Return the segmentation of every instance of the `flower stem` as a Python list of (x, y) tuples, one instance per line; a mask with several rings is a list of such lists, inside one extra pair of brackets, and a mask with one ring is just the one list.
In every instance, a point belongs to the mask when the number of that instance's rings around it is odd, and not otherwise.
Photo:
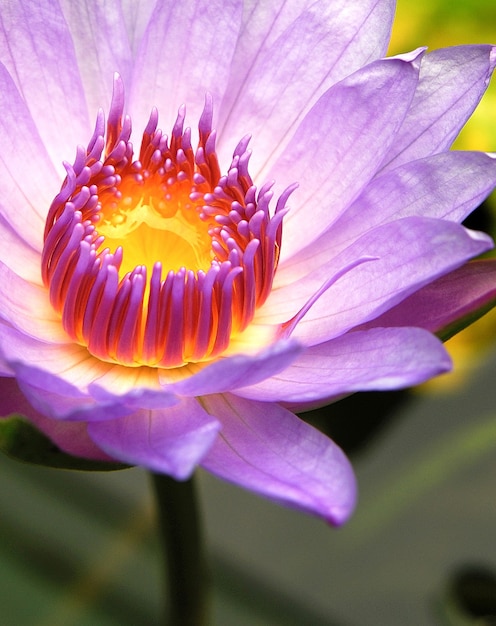
[(179, 482), (165, 475), (151, 474), (156, 498), (159, 530), (165, 555), (166, 567), (166, 625), (171, 626), (208, 626), (208, 583), (200, 520), (193, 480)]

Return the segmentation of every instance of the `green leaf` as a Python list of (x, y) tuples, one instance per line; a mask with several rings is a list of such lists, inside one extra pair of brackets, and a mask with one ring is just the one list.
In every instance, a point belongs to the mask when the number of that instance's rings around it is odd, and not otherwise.
[(98, 471), (112, 471), (130, 468), (125, 464), (85, 459), (66, 454), (62, 451), (49, 439), (28, 422), (21, 415), (15, 415), (0, 420), (0, 450), (10, 457), (25, 463), (67, 470)]

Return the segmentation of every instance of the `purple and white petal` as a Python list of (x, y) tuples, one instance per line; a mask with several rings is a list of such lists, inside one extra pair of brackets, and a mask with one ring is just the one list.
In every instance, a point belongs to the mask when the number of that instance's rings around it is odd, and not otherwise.
[(281, 262), (295, 254), (325, 232), (360, 192), (373, 176), (379, 163), (394, 139), (395, 134), (402, 122), (414, 93), (418, 78), (419, 55), (415, 54), (410, 62), (398, 59), (392, 59), (375, 62), (334, 86), (321, 98), (304, 119), (290, 143), (271, 170), (269, 177), (285, 187), (295, 182), (302, 183), (291, 199), (291, 209), (284, 222), (284, 241), (281, 253)]
[[(434, 279), (455, 269), (471, 258), (491, 248), (493, 242), (484, 234), (467, 230), (455, 223), (427, 218), (404, 218), (377, 228), (367, 233), (338, 255), (300, 279), (273, 290), (266, 303), (259, 311), (256, 318), (258, 323), (275, 324), (287, 322), (301, 310), (332, 276), (339, 275), (341, 268), (350, 267), (353, 261), (369, 257), (370, 261), (358, 264), (342, 275), (325, 290), (297, 324), (292, 336), (306, 345), (315, 345), (339, 335), (359, 324), (369, 321)], [(297, 267), (292, 269), (295, 276)]]
[(7, 364), (0, 356), (0, 377), (13, 377), (16, 375), (13, 371)]
[(291, 412), (277, 404), (251, 401), (227, 394), (206, 397), (202, 401), (206, 409), (222, 422), (222, 429), (202, 463), (202, 467), (221, 478), (253, 491), (287, 506), (320, 516), (335, 526), (344, 523), (352, 513), (356, 499), (356, 482), (350, 463), (340, 448), (324, 435), (298, 418)]
[(55, 443), (60, 449), (69, 454), (88, 459), (109, 461), (113, 460), (99, 448), (95, 444), (89, 437), (87, 433), (87, 426), (85, 422), (61, 422), (40, 414), (28, 403), (25, 396), (20, 390), (14, 378), (0, 378), (0, 392), (2, 399), (2, 413), (4, 417), (14, 414), (20, 414), (24, 416)]
[(69, 389), (73, 387), (87, 392), (89, 385), (97, 381), (101, 387), (117, 395), (141, 388), (153, 390), (161, 390), (156, 370), (147, 368), (131, 368), (112, 363), (104, 362), (92, 356), (85, 347), (74, 343), (60, 344), (48, 341), (44, 342), (33, 339), (9, 325), (2, 324), (0, 347), (0, 353), (4, 360), (19, 372), (28, 370), (32, 367), (38, 374), (27, 375), (26, 379), (41, 387), (50, 388), (53, 379), (54, 390), (61, 389), (67, 384)]
[[(14, 368), (16, 377), (19, 387), (36, 411), (45, 416), (58, 422), (99, 421), (123, 417), (132, 413), (135, 409), (122, 402), (117, 398), (112, 398), (108, 403), (97, 402), (90, 396), (67, 384), (60, 385), (60, 389), (57, 389), (56, 379), (33, 368), (26, 367)], [(36, 385), (41, 378), (47, 385), (42, 387)], [(30, 383), (33, 378), (34, 384)]]
[(24, 241), (12, 226), (7, 222), (3, 216), (5, 212), (1, 207), (0, 201), (0, 263), (6, 265), (11, 272), (13, 272), (23, 279), (35, 285), (41, 285), (41, 277), (39, 251), (36, 250)]
[(175, 405), (179, 402), (179, 398), (174, 394), (174, 390), (170, 389), (156, 389), (138, 385), (134, 388), (128, 391), (119, 393), (110, 391), (96, 382), (89, 385), (88, 390), (92, 397), (100, 405), (111, 405), (117, 403), (122, 406), (133, 410), (144, 409), (151, 410), (167, 408)]
[(389, 390), (412, 386), (451, 369), (451, 361), (441, 342), (429, 332), (419, 328), (375, 328), (370, 330), (349, 332), (329, 342), (310, 347), (281, 373), (252, 386), (235, 390), (236, 395), (257, 400), (282, 402), (300, 408), (306, 403), (327, 402), (339, 396), (360, 391)]
[(233, 58), (229, 87), (222, 102), (218, 128), (221, 139), (221, 155), (228, 160), (233, 147), (229, 145), (234, 139), (253, 132), (255, 151), (252, 158), (253, 170), (257, 176), (269, 158), (273, 158), (289, 139), (304, 116), (323, 93), (335, 83), (367, 64), (383, 56), (386, 52), (394, 10), (394, 3), (389, 0), (367, 0), (351, 3), (346, 0), (323, 1), (293, 0), (280, 4), (272, 2), (254, 1), (245, 3), (243, 21)]
[[(264, 380), (285, 369), (298, 356), (302, 348), (294, 341), (280, 340), (255, 355), (239, 354), (219, 359), (211, 364), (199, 368), (198, 372), (179, 382), (173, 384), (168, 388), (179, 395), (190, 396), (200, 396), (215, 393), (221, 393)], [(160, 376), (163, 381), (162, 376), (167, 375), (166, 371)], [(190, 366), (190, 371), (196, 369)]]
[(434, 333), (443, 333), (459, 325), (463, 326), (464, 321), (477, 318), (479, 314), (491, 308), (496, 298), (496, 259), (473, 261), (427, 285), (364, 326), (368, 328), (379, 326), (399, 327), (413, 325), (424, 328)]
[(425, 157), (448, 149), (478, 104), (487, 87), (493, 70), (496, 64), (496, 48), (488, 45), (452, 47), (433, 51), (424, 57), (421, 67), (419, 85), (409, 112), (404, 123), (381, 167), (390, 169), (403, 163)]
[(142, 38), (156, 5), (156, 0), (121, 0), (122, 12), (128, 34), (127, 39), (134, 58), (139, 47)]
[(132, 52), (125, 19), (120, 2), (102, 3), (97, 0), (91, 0), (83, 2), (74, 2), (70, 0), (62, 0), (61, 4), (63, 13), (71, 33), (79, 72), (84, 88), (89, 119), (92, 120), (100, 108), (109, 109), (113, 76), (116, 71), (121, 75), (126, 84), (130, 84), (132, 73)]
[(332, 255), (336, 255), (367, 231), (393, 220), (411, 216), (422, 216), (461, 222), (484, 200), (496, 184), (496, 157), (479, 152), (450, 151), (407, 163), (372, 180), (355, 201), (333, 225), (330, 233), (325, 233), (320, 239), (281, 265), (280, 273), (296, 265), (317, 267)]
[[(60, 324), (60, 318), (51, 306), (46, 289), (38, 284), (34, 284), (20, 277), (0, 261), (0, 318), (24, 334), (40, 341), (66, 344), (72, 342)], [(0, 242), (2, 238), (0, 234)]]
[(3, 6), (0, 15), (0, 56), (21, 92), (53, 164), (57, 166), (72, 153), (77, 145), (86, 142), (90, 127), (85, 95), (77, 63), (71, 34), (58, 4), (52, 0), (43, 0), (27, 3), (16, 0)]
[(172, 393), (162, 390), (151, 389), (143, 386), (127, 391), (112, 393), (97, 384), (90, 384), (87, 391), (70, 384), (40, 369), (20, 364), (13, 364), (13, 369), (19, 385), (30, 402), (40, 413), (56, 420), (71, 421), (103, 421), (123, 417), (133, 413), (138, 409), (161, 409), (176, 405), (181, 400)]
[(129, 98), (129, 107), (135, 128), (141, 130), (147, 123), (153, 105), (159, 109), (163, 126), (170, 127), (176, 118), (178, 109), (183, 104), (187, 106), (188, 119), (193, 127), (202, 113), (206, 92), (210, 93), (215, 102), (220, 102), (227, 87), (231, 61), (241, 20), (241, 6), (238, 2), (226, 4), (220, 0), (197, 0), (187, 3), (159, 0), (151, 16), (137, 52), (133, 68), (133, 82)]
[(101, 422), (93, 422), (88, 425), (88, 433), (92, 440), (110, 456), (123, 462), (142, 466), (153, 471), (167, 474), (179, 480), (183, 480), (189, 478), (197, 465), (201, 462), (217, 436), (221, 424), (204, 409), (196, 399), (183, 399), (180, 405), (166, 409), (152, 411), (141, 410), (125, 418)]
[(71, 419), (99, 420), (127, 414), (136, 410), (136, 406), (149, 408), (168, 407), (178, 402), (177, 395), (170, 389), (160, 387), (157, 370), (146, 368), (131, 368), (101, 361), (90, 355), (85, 347), (74, 344), (60, 344), (41, 342), (30, 338), (11, 327), (3, 325), (1, 335), (0, 354), (8, 368), (15, 373), (19, 383), (33, 404), (41, 413), (62, 419)]
[[(4, 360), (13, 368), (19, 371), (23, 368), (33, 368), (40, 371), (33, 383), (41, 387), (45, 386), (52, 376), (62, 388), (65, 383), (80, 389), (86, 389), (91, 382), (101, 377), (114, 366), (96, 359), (90, 355), (85, 347), (74, 343), (66, 344), (58, 344), (54, 342), (36, 340), (9, 325), (3, 324), (0, 340), (0, 353)], [(122, 381), (124, 389), (126, 389), (125, 374)], [(44, 374), (48, 375), (45, 382)], [(127, 368), (122, 368), (125, 372)]]
[[(42, 414), (51, 418), (65, 420), (108, 419), (114, 416), (126, 415), (134, 410), (118, 398), (114, 397), (106, 403), (99, 404), (89, 394), (87, 388), (89, 384), (112, 366), (96, 360), (81, 346), (44, 343), (34, 340), (6, 325), (2, 325), (0, 352), (1, 358), (13, 373), (19, 386), (33, 407)], [(123, 394), (126, 388), (126, 377), (123, 375)]]
[[(0, 214), (4, 221), (30, 246), (36, 251), (42, 251), (44, 220), (53, 197), (60, 185), (60, 180), (51, 162), (43, 141), (39, 134), (28, 109), (12, 79), (4, 66), (0, 64), (0, 109), (3, 113), (0, 117), (0, 134), (2, 138), (2, 148), (0, 152), (0, 180), (2, 191), (0, 198)], [(27, 168), (27, 164), (32, 164), (32, 168)]]

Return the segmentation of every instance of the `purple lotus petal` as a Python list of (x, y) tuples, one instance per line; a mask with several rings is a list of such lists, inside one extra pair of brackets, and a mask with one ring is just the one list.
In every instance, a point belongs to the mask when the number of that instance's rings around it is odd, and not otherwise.
[(89, 393), (83, 393), (77, 388), (67, 383), (59, 385), (57, 390), (57, 379), (51, 375), (36, 369), (19, 365), (14, 367), (15, 375), (22, 390), (34, 408), (44, 415), (60, 420), (73, 421), (83, 420), (88, 422), (109, 420), (126, 416), (132, 413), (138, 408), (147, 410), (168, 408), (178, 403), (180, 399), (170, 393), (143, 388), (117, 394), (110, 393), (97, 385), (90, 385)]
[[(216, 102), (220, 102), (227, 85), (231, 59), (235, 46), (241, 18), (241, 3), (225, 3), (218, 0), (198, 0), (186, 4), (159, 0), (148, 24), (135, 58), (133, 87), (130, 94), (130, 109), (140, 128), (145, 126), (153, 105), (160, 106), (161, 116), (166, 120), (174, 120), (179, 106), (187, 103), (189, 116), (194, 120), (200, 118), (206, 92), (210, 93)], [(143, 91), (147, 92), (147, 97), (143, 99)], [(232, 150), (240, 137), (232, 144)]]
[(82, 2), (74, 2), (70, 0), (63, 0), (61, 3), (63, 14), (70, 30), (79, 72), (83, 83), (87, 106), (91, 120), (99, 108), (104, 106), (107, 111), (110, 104), (111, 91), (107, 78), (117, 71), (128, 84), (132, 75), (132, 52), (125, 20), (125, 16), (119, 3), (106, 4), (93, 0)]
[[(0, 180), (2, 187), (0, 198), (0, 215), (18, 233), (20, 237), (36, 250), (41, 251), (45, 216), (43, 213), (50, 204), (53, 191), (60, 183), (28, 110), (11, 78), (4, 67), (0, 63), (0, 105), (2, 112), (0, 119), (0, 131), (2, 139), (2, 149), (0, 155)], [(37, 164), (36, 170), (29, 176), (16, 176), (20, 171), (24, 174), (27, 160)], [(23, 211), (12, 211), (12, 206), (23, 206)], [(22, 145), (22, 150), (18, 149)]]
[(63, 451), (74, 456), (93, 460), (110, 461), (116, 461), (111, 457), (104, 452), (92, 441), (87, 432), (87, 425), (84, 421), (74, 422), (61, 422), (32, 412), (24, 413), (35, 426), (48, 437)]
[[(1, 355), (14, 369), (31, 368), (39, 370), (35, 383), (42, 387), (50, 385), (49, 380), (53, 379), (54, 390), (61, 390), (66, 382), (71, 387), (85, 389), (90, 382), (99, 378), (112, 368), (112, 364), (100, 362), (92, 358), (84, 347), (73, 343), (67, 345), (54, 343), (40, 342), (13, 328), (9, 325), (2, 324), (2, 333)], [(46, 373), (46, 380), (43, 378)]]
[[(144, 407), (155, 406), (169, 406), (177, 402), (175, 394), (160, 387), (156, 373), (149, 374), (145, 368), (128, 368), (99, 361), (90, 356), (85, 348), (74, 344), (64, 345), (42, 343), (32, 339), (5, 325), (2, 329), (2, 340), (3, 358), (8, 366), (14, 371), (18, 381), (34, 406), (42, 413), (55, 416), (61, 419), (76, 419), (83, 414), (85, 420), (108, 419), (117, 414), (125, 415), (135, 410), (137, 398), (142, 398)], [(96, 393), (97, 401), (90, 392), (90, 388)]]
[[(74, 52), (73, 43), (64, 18), (57, 4), (51, 0), (41, 0), (35, 3), (13, 2), (2, 8), (0, 15), (0, 57), (10, 73), (17, 81), (17, 85), (25, 100), (52, 161), (57, 166), (68, 157), (67, 151), (85, 140), (90, 127), (84, 92)], [(60, 141), (60, 129), (64, 129), (64, 141)]]
[[(482, 202), (496, 185), (496, 158), (480, 152), (460, 152), (452, 151), (413, 161), (388, 172), (372, 181), (361, 195), (342, 217), (333, 226), (333, 250), (337, 253), (348, 243), (359, 237), (362, 233), (390, 220), (416, 215), (444, 219), (461, 222)], [(460, 172), (467, 176), (462, 179)]]
[[(14, 377), (15, 375), (13, 369), (9, 366), (7, 362), (4, 358), (0, 349), (0, 377)], [(3, 332), (3, 328), (9, 326), (0, 320), (0, 332)]]
[(416, 385), (451, 368), (451, 361), (441, 342), (431, 334), (419, 328), (375, 328), (368, 331), (356, 331), (345, 334), (331, 341), (309, 348), (281, 373), (252, 386), (236, 390), (236, 394), (250, 399), (276, 402), (283, 401), (292, 406), (296, 404), (300, 407), (306, 402), (312, 403), (359, 391), (389, 390)]
[(39, 265), (39, 252), (30, 246), (23, 240), (6, 220), (3, 216), (4, 211), (0, 201), (0, 263), (5, 265), (12, 271), (25, 280), (35, 284), (41, 285), (41, 277)]
[[(42, 414), (59, 420), (98, 420), (127, 415), (135, 410), (114, 397), (108, 402), (98, 404), (84, 389), (84, 377), (97, 374), (98, 363), (87, 363), (89, 357), (81, 346), (59, 347), (54, 344), (43, 344), (27, 338), (11, 328), (2, 326), (2, 338), (10, 340), (10, 345), (6, 340), (2, 347), (4, 351), (3, 358), (16, 377), (19, 386), (33, 407)], [(59, 375), (63, 371), (64, 376)]]
[(0, 377), (8, 377), (15, 376), (15, 374), (11, 368), (0, 358)]
[(430, 281), (456, 268), (474, 256), (492, 247), (492, 242), (487, 236), (469, 231), (454, 223), (425, 218), (405, 218), (377, 228), (364, 235), (336, 257), (332, 258), (313, 273), (283, 287), (275, 289), (257, 317), (258, 323), (268, 323), (290, 319), (312, 296), (329, 277), (338, 274), (340, 268), (349, 266), (353, 260), (366, 257), (378, 259), (357, 266), (345, 274), (322, 295), (296, 327), (293, 337), (305, 344), (314, 345), (345, 332), (354, 326), (375, 317)]
[(223, 358), (202, 369), (196, 374), (172, 385), (171, 389), (179, 395), (190, 396), (197, 396), (228, 391), (260, 381), (268, 378), (286, 368), (297, 356), (302, 349), (296, 342), (283, 340), (275, 343), (257, 355), (244, 355), (238, 354), (234, 356)]
[[(157, 0), (121, 0), (123, 16), (128, 33), (128, 38), (132, 52), (135, 54), (139, 46), (144, 33), (157, 3)], [(99, 0), (91, 0), (97, 2)]]
[(62, 422), (44, 416), (37, 412), (27, 401), (25, 396), (20, 390), (14, 378), (0, 378), (0, 392), (2, 400), (2, 416), (7, 417), (12, 414), (20, 414), (26, 417), (40, 430), (47, 436), (62, 450), (67, 453), (84, 458), (107, 461), (112, 459), (95, 445), (88, 435), (85, 422)]
[[(46, 291), (42, 286), (26, 281), (18, 276), (0, 261), (0, 280), (4, 287), (0, 304), (0, 319), (2, 319), (26, 335), (44, 341), (48, 336), (53, 342), (64, 343), (69, 343), (70, 339), (64, 331), (60, 324), (60, 319), (56, 314), (46, 296)], [(23, 260), (22, 255), (16, 260)], [(32, 314), (36, 310), (36, 317)]]
[[(295, 205), (285, 220), (284, 245), (282, 252), (282, 260), (298, 251), (304, 243), (308, 245), (332, 224), (339, 215), (358, 195), (374, 174), (377, 166), (394, 139), (395, 134), (402, 122), (414, 93), (418, 78), (419, 55), (415, 54), (410, 63), (399, 59), (378, 61), (357, 72), (332, 88), (324, 95), (306, 116), (288, 147), (272, 169), (269, 177), (282, 182), (299, 181), (306, 183), (296, 192), (292, 201)], [(308, 206), (312, 206), (312, 219), (308, 220)], [(341, 131), (345, 125), (347, 129), (346, 134)]]
[(286, 274), (293, 274), (298, 267), (302, 271), (320, 267), (329, 258), (336, 255), (367, 231), (393, 220), (416, 215), (460, 222), (478, 206), (496, 184), (496, 158), (480, 152), (459, 152), (453, 151), (436, 155), (408, 163), (373, 179), (347, 211), (332, 225), (332, 235), (326, 233), (319, 239), (284, 263), (280, 268), (278, 279), (283, 281)]
[[(60, 422), (65, 421), (69, 422), (82, 421), (97, 421), (121, 418), (133, 412), (134, 408), (125, 405), (114, 398), (106, 404), (102, 402), (98, 403), (87, 394), (79, 393), (76, 388), (70, 388), (66, 383), (59, 392), (53, 390), (55, 379), (32, 368), (20, 367), (15, 369), (15, 375), (21, 390), (35, 410), (43, 415)], [(40, 379), (44, 382), (53, 382), (48, 389), (29, 383), (31, 377), (36, 384)]]
[(201, 461), (217, 436), (220, 426), (219, 422), (205, 411), (196, 399), (183, 399), (180, 405), (171, 408), (154, 411), (141, 410), (123, 419), (88, 424), (88, 432), (92, 440), (112, 457), (134, 465), (141, 465), (153, 471), (168, 474), (180, 480), (188, 479), (195, 468)]
[[(253, 169), (255, 173), (278, 153), (294, 132), (306, 112), (330, 86), (372, 61), (385, 55), (394, 11), (394, 2), (387, 0), (368, 0), (352, 3), (345, 0), (324, 1), (292, 0), (281, 4), (262, 2), (246, 7), (232, 66), (230, 81), (221, 109), (218, 129), (222, 138), (244, 136), (247, 128), (253, 129), (255, 152), (252, 158)], [(225, 158), (231, 155), (225, 150)]]
[(356, 487), (353, 472), (349, 462), (339, 447), (318, 431), (300, 420), (293, 414), (277, 404), (250, 401), (230, 395), (222, 396), (210, 396), (204, 399), (205, 408), (222, 422), (222, 431), (202, 463), (203, 467), (215, 475), (284, 504), (325, 518), (328, 522), (338, 525), (345, 522), (354, 508), (356, 497)]
[(180, 401), (174, 394), (173, 390), (163, 389), (149, 389), (142, 387), (138, 387), (124, 393), (114, 393), (102, 387), (97, 383), (91, 383), (88, 389), (92, 397), (96, 400), (98, 404), (107, 404), (111, 405), (117, 402), (127, 408), (135, 409), (145, 409), (150, 410), (167, 408), (176, 404)]
[(406, 162), (425, 157), (448, 149), (467, 120), (474, 110), (487, 87), (492, 72), (496, 64), (496, 49), (488, 45), (462, 46), (437, 50), (427, 55), (422, 63), (419, 86), (408, 115), (395, 141), (383, 163), (383, 167), (392, 168)]
[(473, 261), (427, 285), (365, 326), (368, 328), (376, 326), (387, 326), (398, 327), (414, 325), (428, 330), (437, 333), (482, 310), (489, 308), (496, 298), (496, 259), (481, 261)]

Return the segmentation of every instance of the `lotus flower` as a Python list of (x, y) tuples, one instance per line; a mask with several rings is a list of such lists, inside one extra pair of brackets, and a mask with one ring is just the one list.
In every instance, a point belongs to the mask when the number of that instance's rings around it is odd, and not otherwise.
[(357, 391), (394, 389), (414, 385), (450, 369), (450, 359), (435, 333), (485, 304), (494, 294), (492, 267), (465, 263), (493, 246), (489, 237), (459, 224), (489, 194), (496, 182), (496, 161), (486, 154), (448, 150), (482, 95), (496, 60), (491, 46), (456, 47), (425, 54), (424, 50), (384, 59), (395, 5), (389, 0), (247, 3), (210, 0), (178, 3), (170, 0), (112, 3), (41, 0), (9, 3), (0, 14), (1, 190), (0, 364), (3, 398), (2, 414), (22, 413), (64, 451), (84, 458), (117, 460), (185, 480), (197, 466), (278, 502), (342, 524), (351, 514), (357, 494), (350, 463), (337, 445), (294, 414)]

